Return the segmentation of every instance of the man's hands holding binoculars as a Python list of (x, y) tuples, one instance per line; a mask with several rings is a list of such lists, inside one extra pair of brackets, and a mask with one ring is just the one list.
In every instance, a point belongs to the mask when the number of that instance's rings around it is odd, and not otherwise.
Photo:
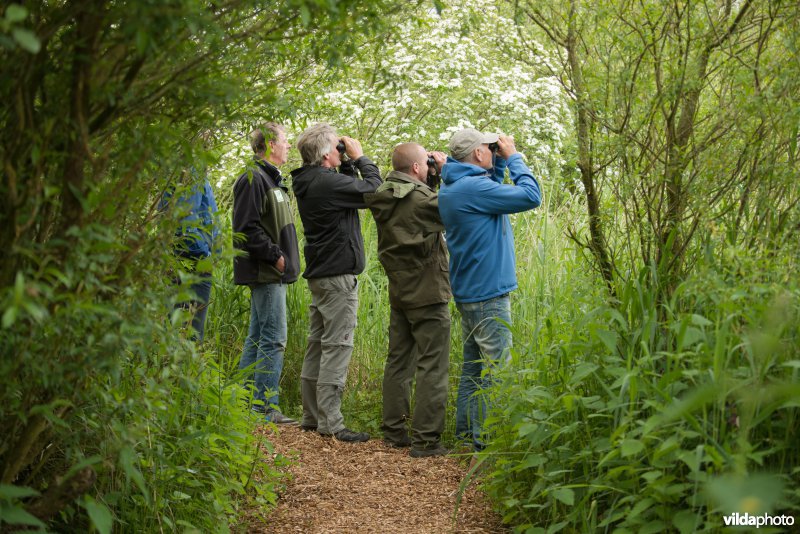
[(446, 162), (447, 156), (442, 152), (428, 152), (427, 157), (428, 175), (438, 175)]
[(346, 154), (351, 160), (355, 160), (363, 156), (363, 150), (359, 141), (349, 137), (344, 136), (340, 138), (336, 148), (342, 154)]
[(497, 142), (488, 144), (489, 148), (493, 153), (495, 153), (503, 159), (508, 159), (509, 157), (517, 152), (515, 146), (513, 136), (499, 135), (499, 138)]

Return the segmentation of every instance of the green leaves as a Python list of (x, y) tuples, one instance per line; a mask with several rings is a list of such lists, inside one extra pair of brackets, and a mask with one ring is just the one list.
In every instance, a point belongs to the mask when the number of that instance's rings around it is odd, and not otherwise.
[[(0, 40), (0, 43), (8, 47), (12, 47), (14, 43), (28, 52), (35, 54), (39, 52), (41, 48), (41, 44), (35, 33), (29, 29), (17, 26), (17, 24), (24, 21), (28, 15), (27, 8), (18, 4), (9, 4), (5, 12), (4, 18), (0, 20), (0, 32), (5, 33), (10, 33), (13, 39), (11, 42), (6, 39)], [(0, 37), (4, 37), (1, 33)]]
[(13, 326), (18, 319), (29, 318), (36, 322), (42, 322), (48, 315), (47, 310), (39, 303), (38, 298), (41, 293), (40, 288), (33, 284), (27, 284), (23, 272), (17, 272), (13, 288), (10, 295), (8, 295), (2, 301), (2, 319), (0, 322), (3, 328), (7, 329)]
[(87, 512), (92, 523), (100, 534), (108, 534), (112, 531), (113, 519), (111, 512), (106, 505), (97, 501), (93, 498), (89, 496), (84, 496), (83, 505)]
[(12, 31), (12, 36), (19, 46), (31, 53), (34, 54), (38, 53), (41, 48), (41, 44), (35, 33), (27, 29), (21, 28), (14, 28)]
[(783, 496), (784, 478), (779, 476), (763, 473), (755, 473), (746, 475), (725, 475), (713, 478), (706, 486), (707, 492), (722, 513), (727, 514), (738, 512), (742, 514), (759, 515), (773, 512), (779, 504)]
[(17, 525), (22, 525), (36, 527), (42, 529), (46, 528), (46, 525), (40, 520), (26, 511), (20, 506), (11, 505), (6, 503), (0, 503), (0, 524)]
[(624, 439), (620, 444), (620, 448), (622, 457), (628, 457), (636, 455), (643, 451), (645, 447), (641, 441), (634, 439)]
[(569, 506), (574, 506), (575, 496), (573, 489), (562, 487), (560, 488), (556, 488), (550, 491), (551, 495), (557, 500), (562, 503)]
[(0, 484), (0, 499), (7, 499), (5, 500), (18, 499), (39, 495), (39, 492), (31, 488), (23, 486), (18, 486), (6, 484)]
[[(730, 281), (708, 288), (719, 272), (704, 271), (683, 283), (672, 302), (664, 305), (664, 320), (659, 322), (654, 295), (641, 281), (623, 288), (620, 311), (613, 313), (602, 306), (585, 305), (577, 298), (565, 298), (564, 290), (551, 280), (532, 298), (529, 287), (520, 287), (526, 299), (524, 319), (515, 322), (514, 345), (529, 353), (515, 354), (495, 400), (499, 414), (491, 416), (493, 440), (484, 454), (495, 466), (487, 485), (510, 525), (566, 525), (576, 531), (659, 532), (674, 529), (682, 533), (720, 529), (722, 511), (730, 509), (761, 511), (797, 502), (798, 493), (789, 474), (800, 459), (796, 448), (800, 366), (790, 347), (797, 346), (800, 321), (800, 290), (794, 282), (788, 289), (781, 285), (744, 288)], [(773, 472), (781, 475), (727, 475), (742, 469)], [(754, 330), (770, 336), (768, 346), (752, 336)], [(581, 284), (571, 279), (560, 283), (569, 286)]]
[(9, 525), (21, 525), (45, 528), (46, 526), (43, 522), (28, 512), (19, 504), (19, 500), (28, 497), (38, 496), (39, 492), (29, 487), (0, 484), (0, 527), (4, 524)]
[(27, 12), (26, 8), (18, 4), (10, 4), (7, 8), (4, 17), (6, 23), (12, 24), (23, 21), (27, 16)]

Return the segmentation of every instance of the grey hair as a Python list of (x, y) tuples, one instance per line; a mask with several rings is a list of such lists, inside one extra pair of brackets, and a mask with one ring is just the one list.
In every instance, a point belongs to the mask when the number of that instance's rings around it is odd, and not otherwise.
[(285, 128), (280, 124), (273, 122), (267, 122), (259, 129), (253, 130), (250, 135), (250, 141), (251, 147), (256, 155), (263, 154), (267, 152), (267, 142), (277, 140), (281, 132), (285, 132)]
[(331, 151), (331, 138), (338, 138), (337, 130), (327, 123), (319, 123), (311, 126), (301, 133), (297, 139), (296, 144), (302, 158), (304, 165), (321, 165), (325, 155)]

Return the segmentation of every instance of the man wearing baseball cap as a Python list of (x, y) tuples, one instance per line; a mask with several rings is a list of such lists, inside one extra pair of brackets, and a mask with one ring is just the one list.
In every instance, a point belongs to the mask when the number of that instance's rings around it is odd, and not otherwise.
[[(449, 144), (451, 154), (442, 170), (443, 183), (439, 195), (439, 209), (446, 231), (447, 246), (450, 254), (450, 279), (453, 296), (462, 319), (463, 353), (463, 367), (457, 395), (456, 435), (460, 440), (471, 440), (476, 451), (482, 450), (481, 431), (488, 406), (483, 392), (492, 385), (491, 368), (507, 360), (512, 343), (509, 293), (517, 288), (513, 231), (507, 215), (537, 208), (541, 202), (541, 191), (538, 183), (517, 151), (512, 137), (493, 133), (484, 133), (470, 128), (455, 132)], [(513, 184), (504, 182), (506, 168)]]

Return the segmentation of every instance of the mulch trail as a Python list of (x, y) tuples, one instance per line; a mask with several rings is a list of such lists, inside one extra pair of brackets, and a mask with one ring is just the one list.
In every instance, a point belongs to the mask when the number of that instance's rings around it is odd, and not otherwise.
[(421, 533), (492, 533), (507, 532), (496, 513), (491, 510), (488, 500), (472, 482), (464, 493), (456, 511), (459, 487), (467, 471), (467, 459), (454, 457), (410, 458), (407, 449), (395, 449), (385, 445), (381, 439), (372, 439), (365, 443), (345, 443), (294, 427), (282, 426), (277, 432), (263, 426), (259, 430), (274, 446), (275, 452), (291, 459), (285, 489), (279, 496), (277, 507), (266, 515), (266, 519), (252, 519), (247, 532), (292, 533), (362, 532)]

